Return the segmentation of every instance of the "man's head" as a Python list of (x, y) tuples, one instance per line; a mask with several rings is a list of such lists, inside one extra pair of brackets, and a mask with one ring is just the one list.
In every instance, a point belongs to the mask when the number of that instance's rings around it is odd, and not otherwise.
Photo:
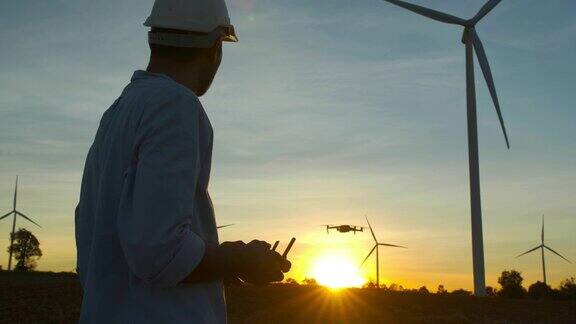
[[(222, 40), (218, 38), (214, 40), (212, 45), (208, 47), (179, 47), (149, 42), (151, 52), (150, 57), (150, 65), (160, 66), (172, 71), (177, 70), (180, 78), (178, 81), (192, 88), (197, 96), (202, 96), (209, 88), (217, 72), (221, 62), (222, 56)], [(152, 28), (150, 34), (165, 34), (186, 35), (186, 37), (197, 37), (202, 38), (207, 36), (203, 33), (187, 32), (166, 29)]]
[(236, 42), (237, 40), (234, 29), (230, 22), (225, 2), (224, 0), (156, 0), (150, 15), (144, 25), (151, 28), (148, 37), (151, 53), (148, 71), (164, 73), (169, 75), (192, 90), (199, 96), (203, 95), (209, 88), (219, 67), (222, 57), (222, 41), (229, 41)]

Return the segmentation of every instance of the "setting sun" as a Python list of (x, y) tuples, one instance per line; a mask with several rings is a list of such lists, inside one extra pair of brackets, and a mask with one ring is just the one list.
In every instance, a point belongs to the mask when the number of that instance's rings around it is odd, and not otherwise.
[(313, 262), (311, 272), (312, 277), (316, 279), (319, 284), (332, 288), (355, 287), (361, 287), (366, 281), (357, 267), (348, 256), (339, 254), (329, 254), (320, 256)]

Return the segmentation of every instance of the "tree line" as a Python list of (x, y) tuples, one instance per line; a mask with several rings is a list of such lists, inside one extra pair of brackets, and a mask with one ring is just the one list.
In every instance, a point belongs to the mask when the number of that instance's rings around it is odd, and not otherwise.
[[(498, 279), (500, 288), (488, 286), (486, 290), (489, 297), (520, 299), (526, 298), (533, 299), (575, 300), (576, 300), (576, 279), (572, 277), (562, 280), (558, 287), (554, 288), (540, 281), (535, 282), (526, 289), (523, 285), (523, 278), (520, 271), (513, 270), (504, 270)], [(425, 285), (417, 289), (408, 289), (396, 283), (393, 283), (388, 286), (384, 285), (380, 285), (381, 290), (394, 292), (426, 294), (447, 295), (454, 295), (471, 296), (472, 292), (461, 288), (449, 292), (443, 285), (439, 285), (435, 292), (430, 291)], [(316, 280), (312, 278), (305, 278), (300, 283), (292, 278), (287, 278), (283, 283), (294, 285), (308, 285), (317, 286), (318, 284)], [(376, 284), (370, 281), (363, 285), (362, 289), (371, 289), (376, 288)]]

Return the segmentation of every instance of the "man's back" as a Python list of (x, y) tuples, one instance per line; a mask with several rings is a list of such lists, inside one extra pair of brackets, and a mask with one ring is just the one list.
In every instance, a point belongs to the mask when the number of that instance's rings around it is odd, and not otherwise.
[(212, 144), (212, 130), (207, 117), (196, 96), (189, 90), (166, 76), (137, 70), (122, 94), (103, 116), (96, 137), (87, 157), (82, 183), (80, 200), (76, 212), (76, 232), (78, 268), (84, 292), (81, 322), (164, 322), (168, 323), (197, 322), (225, 322), (225, 308), (221, 281), (210, 281), (197, 284), (179, 284), (198, 265), (204, 253), (204, 242), (218, 243), (213, 210), (207, 190), (210, 171)]

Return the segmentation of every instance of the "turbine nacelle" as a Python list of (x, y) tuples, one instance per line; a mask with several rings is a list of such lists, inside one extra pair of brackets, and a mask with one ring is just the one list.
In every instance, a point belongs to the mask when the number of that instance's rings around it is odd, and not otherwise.
[(490, 0), (483, 6), (473, 18), (467, 20), (452, 15), (399, 0), (383, 0), (388, 2), (434, 20), (450, 24), (459, 25), (464, 27), (463, 35), (461, 41), (465, 44), (470, 43), (475, 51), (495, 108), (505, 140), (507, 148), (510, 148), (509, 140), (502, 115), (496, 90), (488, 60), (481, 41), (475, 30), (475, 25), (498, 4), (502, 0)]

